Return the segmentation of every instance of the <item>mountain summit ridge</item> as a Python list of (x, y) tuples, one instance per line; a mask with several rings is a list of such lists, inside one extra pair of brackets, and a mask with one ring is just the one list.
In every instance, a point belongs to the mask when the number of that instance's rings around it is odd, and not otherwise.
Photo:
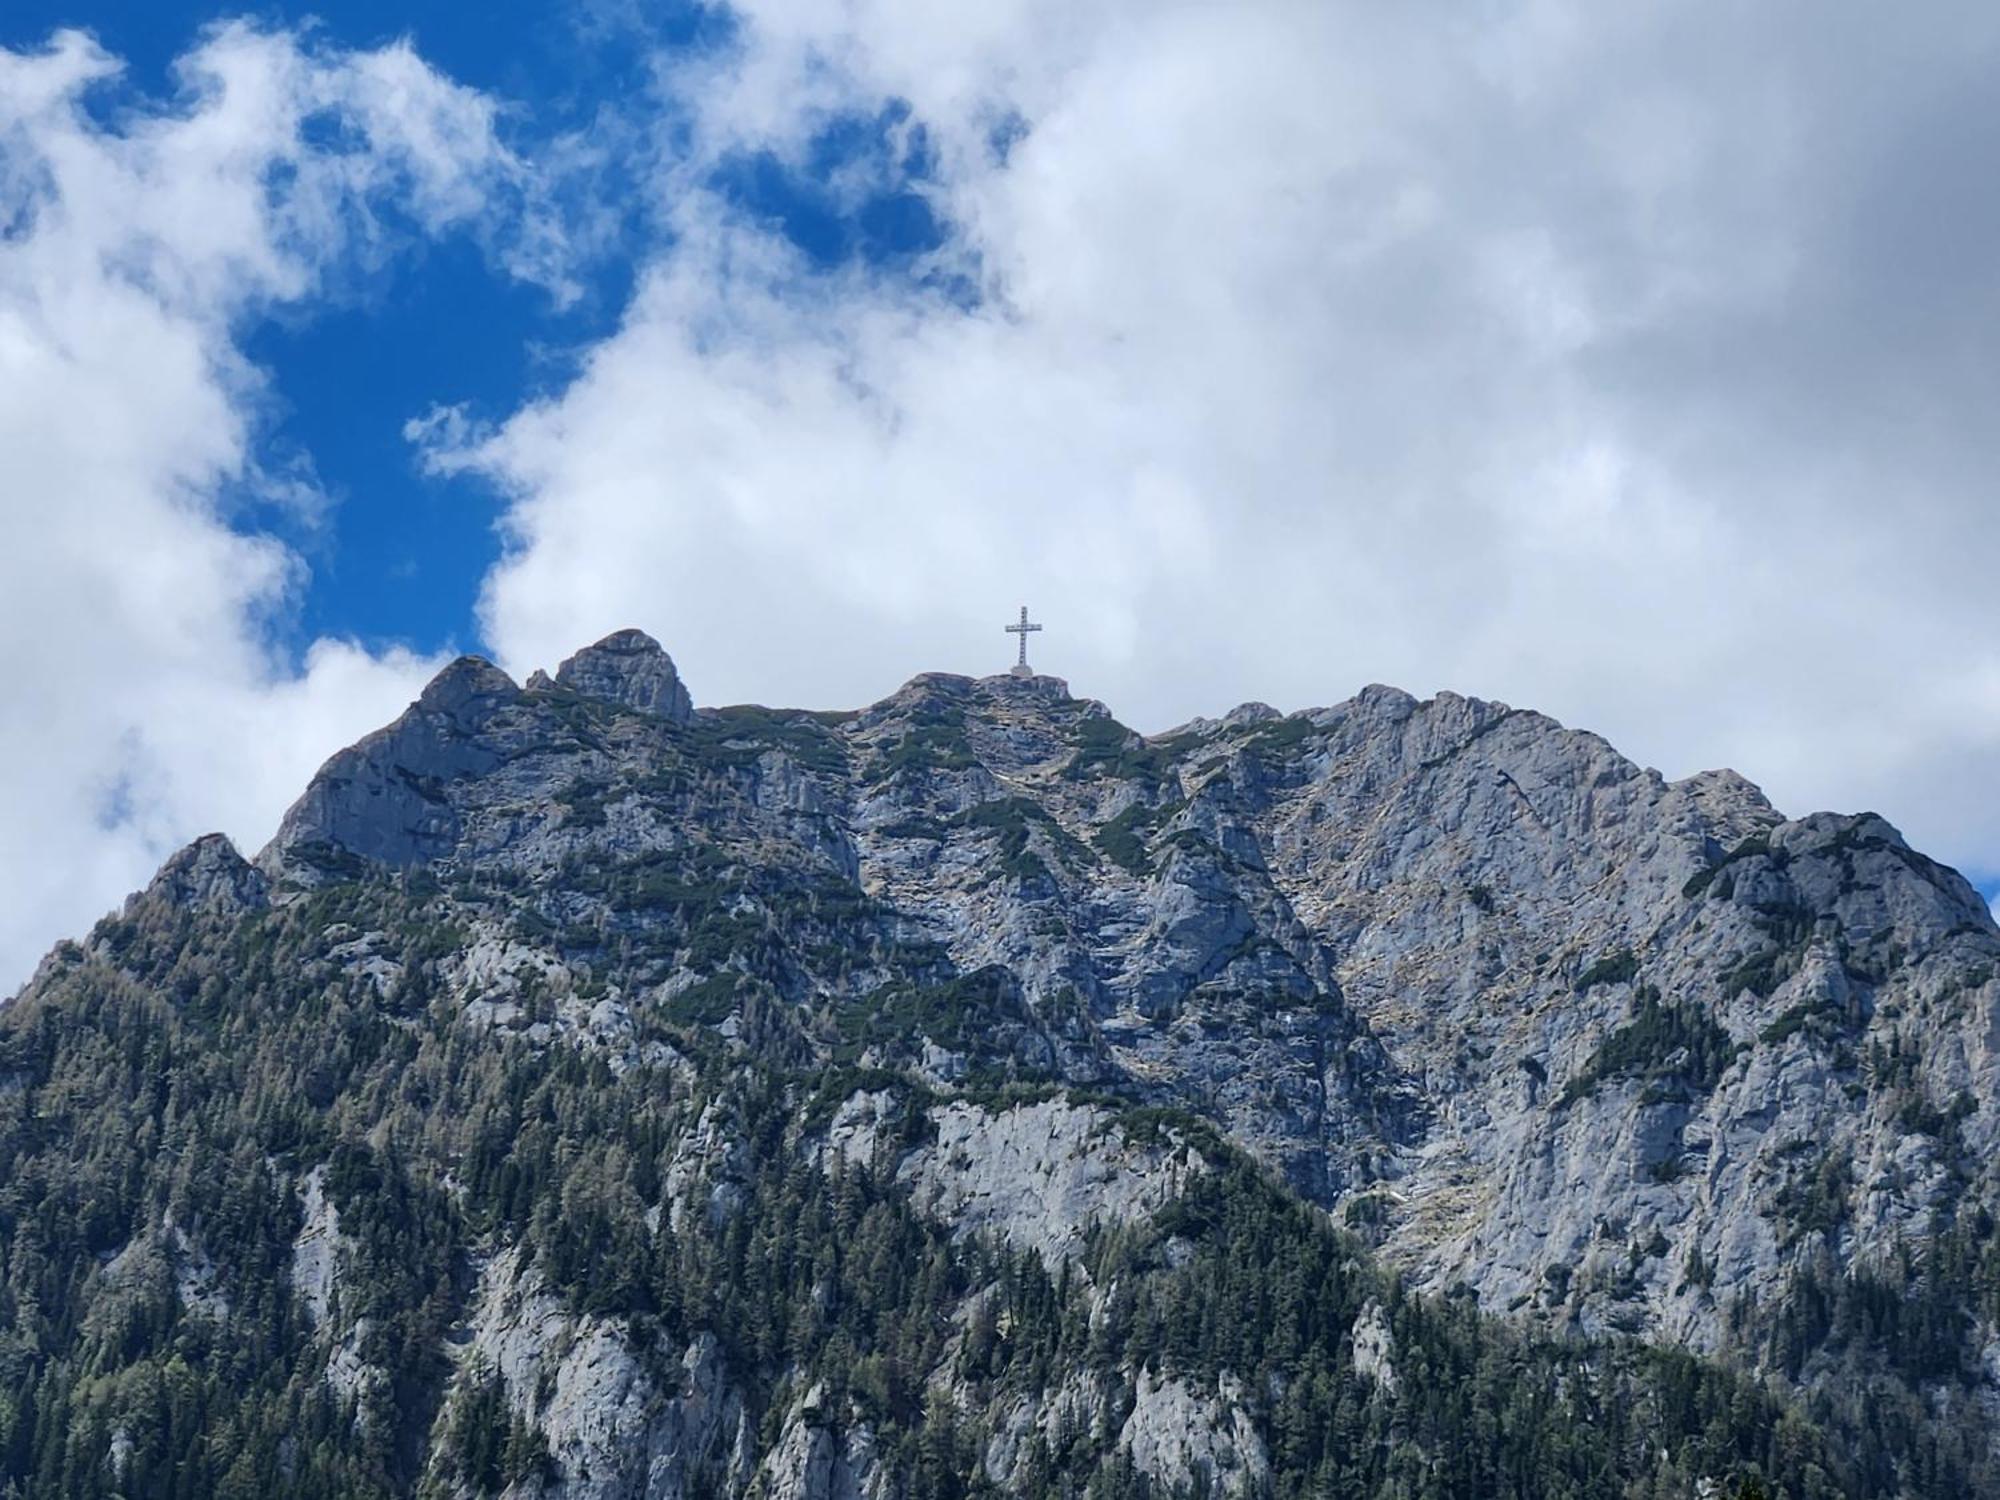
[[(882, 1207), (974, 1254), (1024, 1254), (1107, 1318), (1111, 1280), (1166, 1286), (1229, 1220), (1186, 1208), (1206, 1195), (1283, 1192), (1308, 1222), (1369, 1247), (1415, 1291), (1535, 1339), (1644, 1340), (1778, 1378), (1854, 1453), (1871, 1404), (1910, 1413), (1910, 1433), (1972, 1474), (2000, 1426), (2000, 1253), (1981, 1229), (2000, 1208), (2000, 931), (1973, 888), (1872, 814), (1785, 817), (1733, 770), (1667, 781), (1591, 734), (1500, 703), (1370, 686), (1342, 704), (1285, 715), (1256, 703), (1149, 738), (1051, 676), (925, 674), (854, 712), (695, 707), (669, 655), (641, 631), (620, 631), (522, 685), (477, 656), (448, 664), (401, 717), (328, 759), (253, 862), (214, 837), (190, 846), (84, 944), (59, 948), (0, 1022), (47, 1027), (129, 996), (131, 1028), (203, 1026), (273, 1059), (257, 1028), (284, 1028), (295, 1097), (262, 1095), (249, 1121), (309, 1249), (279, 1284), (306, 1288), (315, 1386), (400, 1432), (383, 1483), (476, 1494), (449, 1452), (473, 1402), (526, 1445), (511, 1495), (698, 1494), (702, 1479), (665, 1455), (699, 1451), (729, 1493), (902, 1495), (896, 1466), (866, 1445), (910, 1429), (898, 1405), (814, 1392), (696, 1318), (650, 1256), (756, 1219), (799, 1171), (872, 1174)], [(1080, 1361), (1037, 1391), (1094, 1433), (1090, 1463), (1250, 1495), (1290, 1474), (1275, 1395), (1241, 1367)], [(458, 1319), (450, 1336), (409, 1312), (407, 1357), (380, 1348), (380, 1317), (332, 1312), (364, 1269), (386, 1192), (428, 1203), (438, 1269), (409, 1295)], [(952, 1357), (922, 1376), (979, 1431), (982, 1481), (1022, 1494), (1052, 1438)], [(1396, 1371), (1417, 1326), (1349, 1287), (1336, 1359), (1386, 1422), (1424, 1394)], [(200, 1215), (187, 1203), (131, 1232), (199, 1292)], [(670, 1334), (694, 1407), (635, 1350)], [(946, 1324), (977, 1325), (983, 1274), (967, 1263)], [(564, 1174), (549, 1176), (539, 1120), (562, 1119)], [(615, 1241), (644, 1295), (604, 1290)], [(580, 1260), (564, 1224), (611, 1236)], [(402, 1388), (426, 1429), (392, 1415)]]
[[(1941, 946), (1957, 928), (1994, 941), (1991, 911), (1956, 873), (1903, 859), (1903, 838), (1874, 814), (1783, 817), (1752, 782), (1727, 769), (1670, 781), (1625, 759), (1601, 737), (1507, 705), (1445, 692), (1427, 700), (1375, 684), (1344, 703), (1284, 715), (1252, 705), (1196, 730), (1146, 738), (1053, 678), (924, 673), (872, 706), (843, 715), (737, 707), (657, 716), (741, 751), (750, 805), (722, 828), (728, 840), (754, 829), (764, 859), (853, 880), (944, 946), (962, 970), (996, 965), (1018, 975), (1031, 1013), (1071, 991), (1111, 1024), (1111, 1054), (1176, 1079), (1184, 1103), (1205, 1086), (1229, 1091), (1222, 1058), (1172, 1039), (1182, 1011), (1216, 1001), (1230, 1026), (1247, 1016), (1226, 991), (1278, 992), (1314, 1019), (1247, 1073), (1288, 1102), (1231, 1117), (1245, 1139), (1312, 1195), (1338, 1208), (1370, 1181), (1422, 1176), (1440, 1135), (1412, 1122), (1443, 1104), (1486, 1120), (1473, 1146), (1506, 1137), (1490, 1071), (1426, 1041), (1410, 997), (1426, 994), (1452, 1018), (1452, 1046), (1492, 1046), (1509, 1080), (1580, 1069), (1613, 1021), (1594, 1002), (1630, 998), (1652, 953), (1690, 992), (1708, 992), (1732, 1037), (1749, 1046), (1810, 988), (1819, 1004), (1846, 1004), (1849, 972), (1815, 969), (1813, 933), (1795, 934), (1748, 986), (1724, 995), (1724, 978), (1771, 946), (1770, 918), (1739, 900), (1702, 910), (1686, 887), (1732, 862), (1769, 908), (1805, 900), (1788, 863), (1863, 858), (1890, 893), (1933, 898), (1896, 933), (1906, 954)], [(573, 656), (546, 690), (501, 689), (502, 673), (453, 664), (437, 680), (478, 684), (446, 705), (431, 687), (399, 724), (392, 764), (359, 747), (332, 759), (257, 862), (279, 881), (315, 878), (296, 854), (328, 846), (390, 863), (498, 865), (546, 879), (580, 855), (621, 858), (680, 847), (681, 831), (637, 786), (660, 774), (673, 730), (653, 728), (652, 678), (635, 704), (621, 663), (657, 661), (685, 697), (670, 660), (650, 637), (628, 630)], [(1491, 1252), (1490, 1226), (1461, 1217), (1454, 1253), (1430, 1242), (1442, 1227), (1389, 1209), (1386, 1246), (1428, 1268), (1431, 1281), (1486, 1280), (1472, 1261)], [(1338, 1037), (1366, 1067), (1334, 1080), (1279, 1054)], [(1812, 915), (1842, 949), (1875, 946), (1887, 896), (1865, 932), (1841, 917), (1837, 888)], [(1523, 1261), (1505, 1296), (1538, 1295), (1550, 1258), (1525, 1249), (1534, 1227), (1512, 1227)], [(1721, 1314), (1680, 1309), (1664, 1284), (1650, 1312), (1705, 1340)], [(1630, 952), (1634, 974), (1575, 988), (1590, 966)], [(1532, 1026), (1490, 1013), (1503, 992), (1535, 1007)], [(1352, 1112), (1380, 1119), (1378, 1140), (1351, 1139)], [(1014, 868), (995, 882), (985, 861), (996, 842)], [(1970, 1068), (1952, 1076), (1950, 1096), (1975, 1082)], [(1443, 1097), (1412, 1080), (1453, 1078)], [(1537, 1130), (1523, 1152), (1554, 1144)]]

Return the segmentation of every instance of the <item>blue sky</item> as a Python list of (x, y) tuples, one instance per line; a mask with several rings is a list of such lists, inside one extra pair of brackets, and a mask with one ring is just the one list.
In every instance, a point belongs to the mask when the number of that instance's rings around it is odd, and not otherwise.
[[(303, 457), (336, 505), (327, 526), (252, 511), (236, 523), (277, 530), (310, 562), (308, 584), (278, 621), (293, 651), (330, 632), (429, 651), (481, 644), (472, 608), (480, 580), (498, 553), (490, 496), (474, 484), (422, 477), (402, 432), (405, 421), (447, 392), (478, 410), (497, 410), (549, 377), (551, 364), (611, 326), (629, 282), (626, 265), (613, 257), (593, 262), (582, 298), (560, 309), (544, 291), (494, 275), (465, 235), (418, 248), (385, 274), (360, 275), (327, 303), (263, 322), (248, 331), (244, 347), (271, 380), (265, 440), (275, 454)], [(146, 5), (84, 6), (23, 0), (0, 13), (0, 45), (30, 49), (64, 26), (86, 28), (127, 65), (123, 80), (92, 95), (92, 106), (111, 118), (136, 95), (172, 96), (173, 62), (220, 15), (254, 14), (297, 23), (310, 16), (331, 41), (365, 49), (409, 35), (433, 62), (468, 84), (501, 90), (520, 107), (527, 131), (561, 130), (608, 93), (642, 86), (632, 67), (637, 51), (596, 42), (555, 8), (542, 5), (344, 5), (323, 10), (220, 11), (208, 6)]]
[[(274, 620), (278, 639), (296, 656), (322, 636), (353, 636), (376, 648), (399, 644), (423, 653), (488, 649), (474, 607), (481, 582), (499, 555), (492, 487), (473, 479), (423, 474), (403, 427), (436, 403), (463, 404), (472, 417), (495, 420), (573, 376), (579, 353), (614, 330), (649, 229), (634, 216), (605, 244), (567, 267), (576, 284), (562, 299), (496, 272), (468, 232), (406, 244), (391, 268), (351, 272), (311, 307), (289, 309), (244, 329), (242, 349), (270, 378), (261, 441), (276, 462), (305, 462), (333, 508), (313, 520), (252, 508), (234, 523), (278, 535), (309, 564), (304, 583)], [(344, 4), (338, 7), (81, 6), (23, 0), (0, 15), (0, 46), (33, 49), (62, 27), (85, 28), (126, 65), (123, 78), (86, 96), (91, 109), (110, 121), (142, 99), (169, 100), (177, 90), (173, 64), (215, 20), (249, 15), (271, 25), (305, 27), (317, 42), (362, 50), (406, 39), (441, 73), (507, 101), (506, 133), (530, 147), (612, 116), (654, 113), (649, 70), (657, 50), (692, 54), (730, 44), (730, 14), (697, 6), (574, 9), (544, 4)], [(937, 244), (940, 233), (922, 196), (889, 190), (852, 205), (834, 201), (824, 184), (856, 160), (887, 152), (886, 130), (908, 113), (894, 102), (881, 111), (830, 121), (811, 152), (795, 164), (745, 152), (709, 174), (725, 197), (776, 228), (821, 267), (860, 260), (892, 270)], [(590, 182), (594, 210), (635, 190), (630, 172), (614, 159)], [(898, 167), (915, 178), (925, 170), (920, 148)]]
[(2000, 209), (1991, 185), (2000, 132), (2000, 11), (1950, 3), (1894, 19), (1864, 4), (1468, 5), (1434, 16), (1351, 3), (1160, 7), (1135, 0), (1001, 0), (967, 11), (911, 0), (713, 5), (152, 7), (18, 0), (0, 19), (0, 626), (16, 675), (0, 744), (0, 986), (135, 885), (179, 842), (217, 826), (255, 848), (324, 755), (393, 715), (450, 651), (480, 649), (520, 676), (628, 623), (666, 642), (701, 702), (865, 703), (922, 670), (1005, 667), (1004, 624), (1024, 600), (1046, 624), (1036, 661), (1146, 729), (1260, 698), (1286, 708), (1337, 702), (1370, 680), (1498, 698), (1593, 730), (1670, 777), (1730, 764), (1791, 811), (1873, 808), (1967, 871), (2000, 873), (2000, 621), (1990, 564), (1999, 549)]

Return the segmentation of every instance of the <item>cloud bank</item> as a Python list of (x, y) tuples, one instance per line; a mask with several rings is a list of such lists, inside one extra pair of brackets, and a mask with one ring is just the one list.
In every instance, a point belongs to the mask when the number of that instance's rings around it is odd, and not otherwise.
[[(1039, 660), (1146, 728), (1257, 696), (1287, 707), (1333, 702), (1371, 679), (1499, 697), (1593, 728), (1673, 775), (1730, 762), (1792, 809), (1878, 807), (1948, 859), (2000, 866), (2000, 654), (1995, 645), (1997, 284), (1995, 12), (1966, 5), (1890, 17), (1860, 6), (1511, 6), (1428, 12), (1343, 6), (998, 3), (972, 15), (901, 0), (818, 9), (752, 1), (723, 53), (661, 63), (677, 132), (651, 172), (661, 240), (622, 326), (569, 386), (492, 429), (432, 437), (431, 462), (488, 474), (504, 492), (510, 551), (483, 594), (485, 635), (518, 668), (627, 620), (660, 633), (708, 700), (867, 701), (919, 669), (1003, 667), (1002, 623), (1023, 598), (1049, 623)], [(715, 185), (732, 162), (805, 163), (843, 126), (888, 119), (888, 148), (834, 187), (856, 205), (900, 174), (945, 232), (911, 265), (810, 257)]]

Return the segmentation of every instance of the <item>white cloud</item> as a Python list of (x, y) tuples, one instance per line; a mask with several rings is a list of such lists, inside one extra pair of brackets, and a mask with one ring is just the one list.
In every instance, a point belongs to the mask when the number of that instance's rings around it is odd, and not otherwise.
[(392, 716), (413, 695), (430, 663), (325, 639), (294, 670), (269, 649), (267, 625), (299, 582), (299, 559), (238, 525), (260, 499), (298, 503), (299, 477), (259, 474), (260, 373), (240, 354), (235, 335), (254, 317), (391, 252), (397, 235), (465, 224), (494, 194), (522, 194), (522, 169), (495, 141), (490, 104), (435, 74), (402, 45), (357, 54), (310, 46), (293, 34), (237, 25), (216, 29), (181, 61), (175, 101), (88, 113), (84, 92), (113, 80), (118, 65), (81, 33), (59, 33), (44, 51), (0, 54), (0, 481), (6, 542), (0, 553), (0, 639), (10, 644), (0, 755), (0, 991), (12, 986), (58, 934), (81, 931), (188, 837), (219, 826), (253, 849), (329, 750)]
[[(1863, 8), (1526, 5), (1438, 14), (1363, 6), (936, 5), (863, 0), (833, 9), (749, 2), (732, 51), (662, 65), (695, 144), (654, 182), (667, 237), (624, 321), (568, 387), (488, 433), (440, 419), (426, 434), (435, 463), (484, 469), (507, 491), (513, 548), (484, 594), (486, 634), (516, 668), (548, 662), (609, 626), (645, 624), (678, 652), (700, 697), (856, 703), (923, 669), (1004, 666), (1002, 622), (1023, 597), (1048, 621), (1038, 659), (1147, 727), (1258, 695), (1288, 706), (1334, 701), (1370, 679), (1498, 695), (1596, 729), (1673, 774), (1733, 762), (1791, 808), (1878, 806), (1946, 858), (1990, 866), (2000, 858), (2000, 665), (1990, 567), (2000, 527), (1990, 496), (2000, 216), (1984, 206), (2000, 103), (1983, 85), (2000, 15), (1979, 6), (1886, 19)], [(977, 276), (985, 297), (970, 311), (887, 274), (810, 272), (703, 186), (709, 166), (747, 148), (798, 160), (826, 120), (904, 98), (937, 152), (930, 194), (955, 231), (939, 259)], [(1002, 156), (993, 131), (1018, 117), (1027, 132)]]

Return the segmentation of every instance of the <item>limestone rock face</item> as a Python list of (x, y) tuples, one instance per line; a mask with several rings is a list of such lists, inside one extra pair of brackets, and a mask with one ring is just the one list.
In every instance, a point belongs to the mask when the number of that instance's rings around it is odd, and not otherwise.
[(903, 1157), (899, 1172), (919, 1209), (964, 1233), (990, 1233), (1018, 1248), (1032, 1249), (1052, 1268), (1076, 1253), (1096, 1226), (1141, 1221), (1180, 1195), (1188, 1175), (1203, 1170), (1199, 1155), (1172, 1141), (1146, 1147), (1124, 1137), (1107, 1113), (1052, 1100), (996, 1112), (957, 1103), (932, 1112), (936, 1143)]
[[(315, 777), (304, 796), (286, 815), (273, 847), (296, 856), (284, 870), (296, 877), (310, 859), (335, 860), (344, 855), (398, 868), (424, 864), (450, 854), (461, 829), (449, 786), (457, 779), (483, 777), (503, 767), (511, 707), (521, 695), (509, 677), (481, 658), (464, 656), (445, 668), (398, 721), (334, 756)], [(279, 869), (267, 852), (261, 859), (268, 874)]]
[(790, 1412), (778, 1441), (758, 1469), (753, 1489), (764, 1500), (885, 1500), (895, 1493), (894, 1482), (879, 1460), (873, 1435), (865, 1421), (847, 1421), (835, 1428), (819, 1404), (819, 1391), (815, 1388)]
[[(555, 1001), (543, 1021), (469, 949), (467, 1015), (538, 1037), (578, 1036), (618, 1054), (633, 1007), (662, 1006), (742, 1039), (752, 989), (794, 1005), (880, 1015), (843, 1043), (861, 1064), (901, 1067), (945, 1090), (997, 1073), (1127, 1091), (1201, 1112), (1434, 1290), (1466, 1286), (1488, 1307), (1588, 1331), (1620, 1330), (1712, 1347), (1731, 1296), (1769, 1297), (1814, 1256), (1843, 1264), (1887, 1256), (1967, 1191), (1962, 1163), (1987, 1160), (2000, 1132), (2000, 936), (1977, 893), (1872, 815), (1786, 819), (1741, 775), (1718, 770), (1673, 783), (1543, 716), (1448, 693), (1426, 702), (1378, 685), (1335, 707), (1287, 715), (1256, 703), (1148, 740), (1050, 677), (926, 675), (853, 715), (693, 709), (668, 656), (640, 631), (619, 631), (524, 691), (477, 657), (453, 663), (398, 722), (330, 760), (259, 859), (259, 880), (308, 889), (351, 860), (527, 882), (547, 920), (652, 933), (660, 956), (587, 1003), (560, 998), (590, 980), (591, 962), (512, 935), (493, 950)], [(729, 894), (729, 917), (693, 932), (668, 907), (632, 908), (624, 891), (697, 871)], [(1784, 1207), (1828, 1158), (1853, 1163), (1834, 1229), (1808, 1228)], [(161, 879), (255, 898), (217, 849)], [(783, 958), (754, 974), (730, 942), (755, 930), (780, 934)], [(1010, 1127), (962, 1144), (972, 1158), (1023, 1150)], [(578, 870), (638, 870), (598, 890), (564, 886)], [(924, 989), (906, 1015), (881, 1000), (895, 981)], [(1068, 1210), (1058, 1200), (1034, 1209), (1047, 1242)], [(1867, 1059), (1887, 1049), (1903, 1059), (1892, 1082)], [(896, 952), (876, 967), (839, 955)]]
[(1392, 1396), (1402, 1384), (1394, 1366), (1394, 1340), (1385, 1311), (1379, 1302), (1371, 1300), (1363, 1309), (1354, 1326), (1352, 1334), (1352, 1363), (1355, 1371)]
[(686, 723), (693, 711), (691, 697), (680, 680), (671, 659), (654, 639), (635, 628), (618, 631), (567, 659), (555, 674), (555, 683), (583, 695), (618, 703), (635, 711), (657, 715), (675, 723)]
[[(1822, 814), (1787, 822), (1742, 778), (1719, 772), (1673, 785), (1624, 761), (1600, 740), (1534, 716), (1447, 695), (1427, 705), (1372, 689), (1350, 705), (1308, 717), (1315, 749), (1285, 774), (1256, 776), (1251, 796), (1277, 883), (1335, 954), (1340, 989), (1429, 1104), (1425, 1128), (1386, 1159), (1380, 1185), (1341, 1195), (1383, 1230), (1383, 1247), (1438, 1290), (1463, 1282), (1493, 1305), (1712, 1346), (1730, 1295), (1774, 1296), (1802, 1259), (1888, 1256), (1952, 1195), (1950, 1162), (1986, 1150), (1995, 1126), (1995, 930), (1982, 901), (1964, 880), (1912, 851), (1880, 817)], [(1790, 1204), (1827, 1161), (1857, 1164), (1831, 1243), (1814, 1238)], [(1921, 1031), (1923, 1057), (1893, 1089), (1864, 1059)], [(1964, 1120), (1940, 1134), (1910, 1133), (1890, 1117), (1963, 1099)], [(1713, 1283), (1685, 1275), (1688, 1264), (1717, 1267)]]
[(508, 1251), (485, 1268), (466, 1341), (456, 1352), (459, 1383), (497, 1378), (511, 1413), (541, 1434), (549, 1456), (548, 1481), (530, 1492), (561, 1500), (690, 1500), (715, 1493), (718, 1480), (739, 1493), (747, 1477), (748, 1432), (744, 1404), (716, 1339), (705, 1333), (678, 1349), (642, 1348), (622, 1322), (572, 1313), (518, 1253)]
[(1221, 1496), (1255, 1496), (1268, 1479), (1269, 1465), (1263, 1442), (1241, 1407), (1243, 1392), (1226, 1376), (1217, 1395), (1202, 1395), (1180, 1380), (1160, 1380), (1149, 1370), (1140, 1371), (1134, 1402), (1120, 1437), (1136, 1468), (1149, 1478), (1168, 1485), (1192, 1482), (1208, 1493)]
[(309, 1171), (300, 1186), (305, 1219), (292, 1244), (291, 1269), (292, 1286), (303, 1303), (308, 1321), (317, 1329), (327, 1323), (332, 1310), (338, 1265), (343, 1254), (351, 1253), (340, 1231), (339, 1214), (324, 1191), (324, 1166)]

